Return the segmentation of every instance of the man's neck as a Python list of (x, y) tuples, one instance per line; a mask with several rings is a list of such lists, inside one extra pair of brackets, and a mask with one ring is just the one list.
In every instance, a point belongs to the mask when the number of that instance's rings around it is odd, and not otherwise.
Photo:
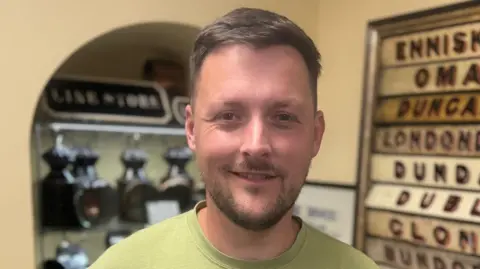
[(216, 207), (214, 203), (207, 198), (207, 207), (198, 211), (198, 216), (199, 222), (205, 236), (212, 245), (221, 252), (233, 258), (244, 260), (268, 260), (277, 257), (291, 247), (295, 241), (298, 232), (301, 225), (292, 219), (291, 213), (287, 214), (277, 225), (265, 231), (255, 232), (247, 230), (233, 223)]

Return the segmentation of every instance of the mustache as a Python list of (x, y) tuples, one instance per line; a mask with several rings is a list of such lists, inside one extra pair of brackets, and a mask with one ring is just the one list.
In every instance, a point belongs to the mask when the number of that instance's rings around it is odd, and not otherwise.
[(253, 172), (257, 172), (273, 174), (280, 177), (285, 175), (284, 170), (267, 160), (260, 158), (247, 158), (242, 161), (238, 163), (231, 165), (227, 165), (224, 170), (230, 171)]

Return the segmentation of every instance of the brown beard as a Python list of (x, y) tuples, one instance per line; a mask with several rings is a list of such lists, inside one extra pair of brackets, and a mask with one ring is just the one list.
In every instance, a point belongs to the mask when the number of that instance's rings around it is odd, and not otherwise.
[[(293, 187), (289, 189), (286, 189), (286, 185), (284, 181), (284, 177), (279, 177), (282, 182), (282, 191), (275, 201), (273, 206), (270, 206), (264, 210), (265, 213), (260, 216), (253, 216), (247, 212), (243, 212), (235, 200), (229, 189), (222, 186), (216, 179), (204, 180), (207, 193), (220, 211), (232, 222), (241, 227), (247, 230), (256, 231), (264, 231), (276, 225), (293, 207), (300, 193), (302, 186), (306, 179), (310, 165), (310, 162), (305, 171), (303, 183), (297, 188)], [(247, 170), (243, 168), (257, 168), (253, 171), (273, 171), (265, 169), (273, 169), (278, 174), (281, 170), (275, 167), (266, 165), (253, 165), (247, 161), (240, 165), (242, 171), (252, 171), (252, 169)], [(228, 174), (228, 170), (223, 170), (218, 172)], [(246, 191), (257, 191), (256, 189)]]
[(247, 230), (256, 231), (261, 231), (269, 229), (278, 223), (293, 206), (300, 192), (292, 189), (285, 195), (282, 195), (277, 198), (274, 205), (273, 210), (267, 211), (262, 216), (258, 217), (252, 216), (246, 212), (242, 212), (238, 207), (231, 194), (226, 194), (217, 187), (211, 188), (213, 189), (207, 188), (208, 194), (219, 209), (228, 219), (237, 225)]

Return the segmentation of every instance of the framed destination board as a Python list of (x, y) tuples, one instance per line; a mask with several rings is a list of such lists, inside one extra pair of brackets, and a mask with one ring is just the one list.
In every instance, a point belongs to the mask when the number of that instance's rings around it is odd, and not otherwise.
[(361, 140), (359, 171), (359, 184), (355, 244), (384, 268), (405, 269), (480, 269), (480, 2), (470, 1), (462, 3), (371, 22), (368, 24)]

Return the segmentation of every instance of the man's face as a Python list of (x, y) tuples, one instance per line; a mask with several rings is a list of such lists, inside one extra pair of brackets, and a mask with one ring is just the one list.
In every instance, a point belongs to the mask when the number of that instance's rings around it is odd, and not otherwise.
[(233, 222), (249, 230), (263, 230), (275, 225), (292, 207), (296, 200), (307, 176), (311, 160), (318, 152), (321, 142), (324, 126), (323, 118), (320, 112), (315, 113), (310, 88), (308, 70), (300, 54), (289, 46), (274, 46), (257, 50), (241, 45), (231, 45), (217, 50), (206, 57), (196, 83), (196, 96), (193, 111), (191, 106), (186, 107), (186, 123), (187, 139), (190, 147), (196, 154), (197, 164), (204, 180), (208, 199), (212, 202)]

